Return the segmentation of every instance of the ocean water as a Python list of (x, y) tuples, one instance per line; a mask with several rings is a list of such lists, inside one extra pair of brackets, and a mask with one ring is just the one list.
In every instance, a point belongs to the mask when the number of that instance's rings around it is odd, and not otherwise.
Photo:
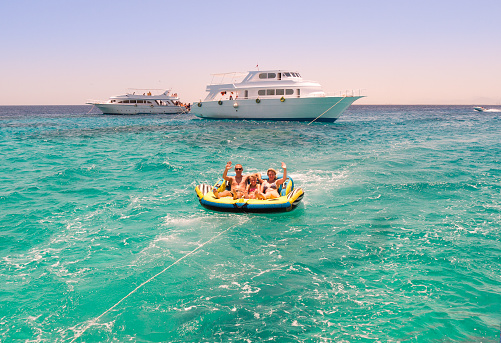
[[(0, 107), (0, 342), (262, 342), (500, 342), (501, 321), (501, 112), (477, 113), (467, 106), (351, 106), (335, 124), (201, 120), (191, 116), (102, 116), (88, 106)], [(306, 194), (301, 204), (292, 212), (273, 214), (235, 214), (214, 212), (201, 207), (193, 189), (199, 182), (215, 183), (229, 160), (243, 164), (245, 172), (262, 171), (286, 161), (289, 173)]]

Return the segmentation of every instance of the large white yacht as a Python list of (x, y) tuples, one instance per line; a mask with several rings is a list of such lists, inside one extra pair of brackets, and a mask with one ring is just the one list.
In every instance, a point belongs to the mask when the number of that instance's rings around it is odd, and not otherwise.
[(189, 110), (182, 105), (176, 93), (171, 95), (169, 90), (157, 95), (153, 95), (151, 90), (144, 90), (136, 89), (124, 95), (114, 96), (110, 97), (108, 101), (90, 101), (86, 104), (91, 104), (97, 107), (105, 114), (176, 114), (186, 112)]
[(270, 70), (266, 71), (251, 71), (247, 73), (236, 73), (214, 74), (212, 83), (205, 88), (208, 93), (204, 101), (194, 102), (190, 112), (201, 118), (223, 119), (315, 121), (333, 122), (355, 101), (363, 96), (359, 94), (355, 95), (353, 91), (342, 93), (336, 96), (328, 96), (321, 88), (320, 84), (313, 81), (304, 80), (299, 73), (285, 70)]

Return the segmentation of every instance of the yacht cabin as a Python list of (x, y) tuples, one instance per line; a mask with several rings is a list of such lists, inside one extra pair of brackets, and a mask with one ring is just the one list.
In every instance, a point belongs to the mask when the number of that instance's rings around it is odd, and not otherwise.
[[(208, 94), (205, 101), (233, 100), (240, 99), (250, 99), (285, 98), (324, 97), (327, 95), (322, 90), (320, 84), (312, 81), (307, 81), (303, 80), (300, 74), (296, 72), (277, 70), (269, 71), (251, 71), (242, 79), (242, 74), (238, 75), (237, 73), (216, 74), (212, 75), (222, 81), (208, 85), (206, 90)], [(231, 83), (223, 83), (224, 79), (231, 79)]]
[(126, 100), (112, 99), (108, 101), (111, 104), (128, 104), (128, 105), (132, 104), (132, 105), (136, 104), (147, 105), (168, 106), (177, 106), (176, 102), (169, 100)]

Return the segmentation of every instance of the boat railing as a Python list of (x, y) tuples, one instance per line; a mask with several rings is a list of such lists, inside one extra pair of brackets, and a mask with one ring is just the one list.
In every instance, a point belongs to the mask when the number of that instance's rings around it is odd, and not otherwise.
[(144, 93), (144, 95), (155, 96), (157, 96), (170, 93), (172, 89), (170, 88), (160, 89), (148, 88), (144, 89), (134, 88), (127, 88), (126, 91), (128, 95), (141, 95), (141, 93)]
[(107, 101), (99, 100), (90, 99), (86, 101), (86, 104), (93, 104), (91, 105), (98, 104), (103, 104), (107, 103)]
[[(264, 99), (280, 99), (281, 97), (288, 98), (298, 98), (297, 94), (289, 95), (265, 95), (253, 96), (245, 97), (240, 95), (236, 96), (231, 94), (227, 92), (224, 96), (219, 93), (213, 93), (206, 97), (204, 101), (220, 101), (238, 100), (257, 99), (255, 98)], [(357, 90), (346, 90), (334, 92), (324, 93), (326, 92), (318, 92), (318, 94), (308, 95), (310, 94), (301, 95), (300, 98), (305, 98), (328, 97), (366, 97), (364, 88)], [(230, 94), (232, 98), (230, 100)]]
[(335, 92), (327, 92), (326, 91), (325, 96), (334, 97), (364, 97), (366, 96), (365, 91), (367, 90), (363, 89), (360, 89), (356, 90), (343, 90)]

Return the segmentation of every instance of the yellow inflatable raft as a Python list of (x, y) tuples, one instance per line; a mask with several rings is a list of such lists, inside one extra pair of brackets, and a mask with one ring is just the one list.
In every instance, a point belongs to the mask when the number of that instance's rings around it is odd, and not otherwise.
[[(195, 190), (202, 206), (214, 210), (230, 212), (275, 212), (290, 211), (296, 207), (300, 202), (304, 195), (302, 188), (294, 188), (294, 181), (289, 176), (279, 190), (280, 197), (275, 199), (260, 200), (256, 199), (234, 199), (231, 197), (214, 198), (213, 189), (217, 189), (219, 193), (226, 189), (227, 184), (225, 180), (219, 182), (214, 186), (203, 184), (196, 186)], [(266, 175), (261, 178), (267, 179)]]

